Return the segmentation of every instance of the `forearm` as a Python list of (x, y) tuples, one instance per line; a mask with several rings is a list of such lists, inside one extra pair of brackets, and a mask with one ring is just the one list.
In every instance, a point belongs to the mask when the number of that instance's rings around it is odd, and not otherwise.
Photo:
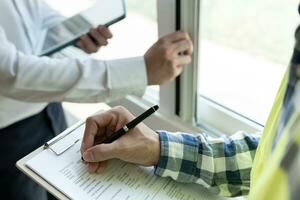
[(202, 134), (196, 136), (192, 135), (179, 133), (177, 134), (165, 132), (159, 132), (161, 147), (161, 156), (155, 172), (158, 175), (164, 177), (171, 177), (178, 182), (195, 183), (200, 184), (209, 189), (214, 193), (224, 196), (234, 196), (247, 194), (250, 186), (250, 173), (255, 153), (260, 136), (256, 135), (251, 135), (243, 132), (239, 132), (232, 136), (227, 138), (212, 138)]
[(33, 102), (67, 101), (76, 102), (95, 102), (112, 100), (123, 97), (127, 94), (131, 94), (142, 95), (146, 85), (146, 77), (145, 66), (143, 58), (136, 58), (108, 61), (104, 61), (89, 59), (82, 60), (73, 58), (55, 59), (44, 57), (38, 57), (29, 55), (25, 55), (16, 50), (15, 46), (7, 41), (0, 29), (0, 72), (1, 76), (0, 81), (0, 94), (7, 97), (18, 100)]

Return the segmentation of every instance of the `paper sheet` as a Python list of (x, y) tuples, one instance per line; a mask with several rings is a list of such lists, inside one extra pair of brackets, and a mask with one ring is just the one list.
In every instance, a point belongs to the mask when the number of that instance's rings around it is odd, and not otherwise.
[(71, 199), (86, 200), (91, 199), (95, 200), (100, 199), (136, 200), (140, 199), (145, 200), (178, 199), (187, 200), (216, 199), (198, 185), (194, 184), (180, 184), (168, 178), (162, 178), (153, 174), (154, 168), (152, 167), (140, 167), (117, 160), (113, 160), (109, 162), (108, 167), (102, 174), (90, 174), (81, 160), (80, 147), (80, 143), (76, 143), (75, 145), (59, 156), (49, 150), (45, 150), (27, 162), (26, 165), (64, 194)]

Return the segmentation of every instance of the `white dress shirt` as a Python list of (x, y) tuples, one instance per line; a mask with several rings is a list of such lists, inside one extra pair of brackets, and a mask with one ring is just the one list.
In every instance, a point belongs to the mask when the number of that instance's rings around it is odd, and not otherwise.
[(40, 28), (41, 29), (59, 21), (62, 19), (56, 12), (52, 10), (41, 0), (4, 0), (0, 2), (0, 128), (3, 128), (16, 122), (36, 114), (44, 109), (48, 102), (59, 101), (82, 102), (95, 102), (108, 101), (113, 99), (120, 98), (128, 94), (142, 95), (145, 89), (147, 80), (144, 59), (141, 57), (107, 61), (96, 60), (91, 58), (85, 59), (39, 57), (32, 55), (33, 47), (39, 39)]

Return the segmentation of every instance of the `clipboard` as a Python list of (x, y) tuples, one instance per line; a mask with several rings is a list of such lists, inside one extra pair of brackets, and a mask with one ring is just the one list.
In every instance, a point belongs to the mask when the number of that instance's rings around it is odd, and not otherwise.
[[(76, 137), (73, 137), (73, 143), (72, 140), (68, 142), (64, 149), (60, 149), (56, 152), (57, 149), (51, 147), (58, 142), (66, 138), (71, 135), (72, 132), (77, 132), (73, 130), (80, 130), (78, 129), (84, 125), (85, 125), (84, 121), (79, 121), (79, 122), (69, 128), (56, 137), (49, 141), (44, 145), (40, 147), (34, 151), (18, 161), (16, 164), (17, 168), (50, 193), (57, 198), (63, 200), (68, 200), (72, 199), (70, 198), (59, 189), (59, 187), (56, 187), (26, 165), (27, 161), (28, 162), (36, 156), (37, 156), (42, 153), (46, 153), (45, 151), (51, 150), (52, 152), (58, 156), (65, 153), (68, 154), (68, 149), (70, 149), (74, 144), (79, 145)], [(225, 198), (207, 194), (207, 191), (197, 185), (197, 193), (208, 197), (210, 198), (203, 198), (206, 199), (213, 199), (224, 200), (228, 198)], [(170, 179), (160, 178), (160, 179), (165, 181), (166, 183), (170, 183)], [(69, 152), (73, 152), (72, 148)], [(237, 199), (243, 200), (243, 198), (239, 198)], [(191, 186), (187, 186), (188, 189)], [(169, 184), (167, 185), (171, 185), (173, 184)], [(134, 170), (136, 171), (135, 167)], [(145, 173), (143, 176), (144, 177)]]
[[(70, 198), (69, 198), (52, 185), (49, 183), (39, 175), (29, 168), (26, 164), (29, 160), (36, 156), (43, 151), (49, 148), (53, 151), (53, 150), (50, 146), (61, 140), (67, 137), (71, 133), (79, 127), (85, 124), (84, 121), (79, 121), (79, 122), (70, 127), (63, 132), (46, 143), (45, 144), (26, 156), (18, 161), (17, 160), (16, 167), (25, 174), (42, 187), (46, 189), (46, 190), (57, 198), (63, 200), (70, 200)], [(69, 145), (65, 147), (65, 151), (71, 147), (70, 145)], [(56, 153), (54, 149), (54, 151), (57, 155), (58, 153), (57, 151)], [(75, 145), (75, 140), (74, 143)]]

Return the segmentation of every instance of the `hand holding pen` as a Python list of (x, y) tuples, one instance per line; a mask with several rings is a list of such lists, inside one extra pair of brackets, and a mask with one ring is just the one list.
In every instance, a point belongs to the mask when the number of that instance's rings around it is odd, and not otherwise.
[(122, 107), (116, 107), (106, 112), (91, 117), (87, 119), (85, 131), (82, 144), (81, 151), (84, 160), (87, 165), (90, 172), (95, 172), (99, 173), (104, 170), (107, 164), (107, 160), (116, 158), (124, 161), (142, 165), (155, 165), (158, 163), (160, 155), (160, 143), (158, 134), (142, 123), (143, 120), (148, 117), (158, 109), (158, 106), (154, 106), (136, 118), (127, 110)]

